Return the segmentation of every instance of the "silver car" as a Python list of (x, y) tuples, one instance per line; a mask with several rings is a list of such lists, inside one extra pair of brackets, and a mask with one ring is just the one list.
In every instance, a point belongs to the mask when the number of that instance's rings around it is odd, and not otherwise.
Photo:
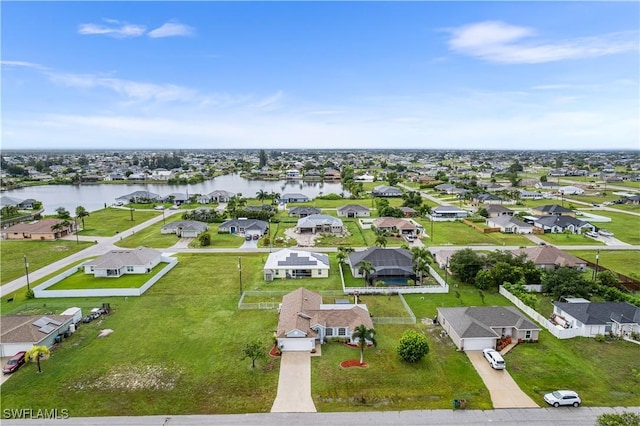
[(569, 390), (559, 390), (549, 393), (544, 396), (544, 400), (549, 404), (555, 407), (562, 405), (571, 405), (577, 407), (581, 404), (581, 400), (579, 396), (576, 392)]

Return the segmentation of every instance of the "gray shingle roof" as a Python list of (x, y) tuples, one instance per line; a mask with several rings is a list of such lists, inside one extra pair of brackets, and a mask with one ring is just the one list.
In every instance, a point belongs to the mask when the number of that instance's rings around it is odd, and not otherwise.
[(584, 324), (589, 325), (601, 325), (615, 321), (621, 323), (640, 323), (640, 308), (632, 305), (626, 302), (611, 302), (589, 303), (567, 303), (553, 302), (554, 305)]
[(541, 329), (528, 319), (519, 311), (514, 307), (506, 306), (504, 307), (472, 307), (450, 308), (438, 308), (438, 310), (455, 331), (461, 338), (482, 337), (500, 337), (499, 332), (494, 330), (503, 328), (512, 327), (521, 330), (539, 330)]
[(144, 247), (140, 247), (136, 249), (125, 249), (113, 250), (101, 256), (86, 263), (85, 266), (92, 266), (99, 269), (118, 269), (127, 266), (141, 266), (146, 265), (151, 261), (161, 256), (160, 252), (156, 250)]

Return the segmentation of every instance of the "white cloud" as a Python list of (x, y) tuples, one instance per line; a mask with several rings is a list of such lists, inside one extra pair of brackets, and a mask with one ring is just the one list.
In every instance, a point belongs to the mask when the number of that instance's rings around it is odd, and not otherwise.
[(107, 24), (98, 24), (92, 23), (80, 24), (78, 28), (78, 33), (82, 35), (105, 35), (116, 38), (121, 38), (138, 37), (144, 35), (146, 31), (146, 26), (142, 25), (131, 24), (112, 19), (105, 18), (104, 20)]
[(0, 61), (0, 64), (4, 66), (15, 67), (22, 67), (45, 71), (47, 68), (39, 64), (30, 62), (22, 61), (12, 61), (2, 60), (4, 61)]
[(265, 110), (271, 110), (277, 107), (284, 97), (284, 93), (280, 90), (273, 94), (260, 100), (252, 105), (255, 108)]
[(177, 36), (191, 36), (195, 34), (195, 28), (187, 25), (174, 22), (167, 22), (160, 27), (148, 32), (147, 35), (152, 38), (159, 38)]
[(453, 52), (474, 57), (489, 62), (512, 64), (530, 64), (550, 62), (565, 60), (596, 57), (638, 50), (638, 37), (637, 32), (619, 32), (590, 37), (585, 37), (553, 41), (546, 41), (534, 37), (538, 34), (534, 29), (526, 27), (520, 27), (497, 21), (486, 21), (466, 25), (448, 30), (452, 35), (448, 42), (449, 47)]

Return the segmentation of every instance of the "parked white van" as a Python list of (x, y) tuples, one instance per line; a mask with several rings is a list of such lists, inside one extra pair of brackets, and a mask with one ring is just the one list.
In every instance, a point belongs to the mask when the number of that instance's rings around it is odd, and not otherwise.
[(490, 364), (493, 369), (505, 369), (505, 362), (500, 353), (493, 349), (484, 349), (483, 352), (484, 356)]

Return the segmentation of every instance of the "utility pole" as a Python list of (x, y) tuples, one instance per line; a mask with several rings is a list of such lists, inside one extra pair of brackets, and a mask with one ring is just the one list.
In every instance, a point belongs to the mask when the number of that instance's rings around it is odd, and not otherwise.
[(27, 256), (25, 255), (23, 255), (24, 264), (25, 268), (27, 284), (27, 288), (28, 294), (30, 291), (29, 272), (29, 264), (27, 261)]
[(76, 236), (77, 244), (79, 244), (78, 229), (78, 225), (77, 216), (75, 219), (75, 232)]
[(241, 261), (241, 257), (238, 257), (238, 265), (237, 265), (239, 273), (239, 283), (240, 291), (240, 295), (241, 297), (243, 293), (242, 282), (242, 272)]
[(595, 283), (597, 277), (599, 264), (599, 255), (600, 251), (598, 248), (596, 255), (596, 264), (594, 272), (593, 281)]

